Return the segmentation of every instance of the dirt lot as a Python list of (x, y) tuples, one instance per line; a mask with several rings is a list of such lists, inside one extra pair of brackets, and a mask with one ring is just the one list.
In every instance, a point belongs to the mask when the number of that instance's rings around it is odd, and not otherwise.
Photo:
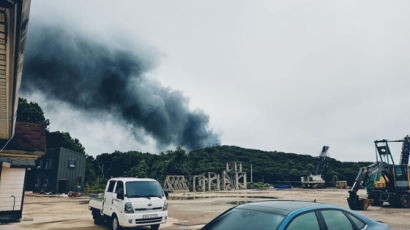
[[(168, 223), (161, 225), (160, 229), (167, 230), (197, 229), (223, 211), (236, 204), (245, 201), (269, 199), (276, 198), (281, 199), (313, 201), (315, 199), (319, 202), (334, 204), (340, 206), (347, 207), (346, 199), (348, 191), (332, 189), (312, 190), (293, 189), (291, 190), (270, 190), (266, 191), (248, 190), (236, 192), (201, 193), (171, 194), (169, 202), (169, 219)], [(88, 198), (84, 197), (80, 198), (50, 197), (27, 193), (24, 206), (23, 218), (21, 222), (0, 225), (0, 229), (4, 230), (33, 229), (78, 229), (97, 230), (107, 229), (106, 227), (94, 225), (90, 212), (87, 208)], [(364, 214), (376, 220), (380, 220), (385, 222), (393, 229), (410, 229), (410, 209), (397, 209), (386, 206), (384, 207), (370, 207)]]

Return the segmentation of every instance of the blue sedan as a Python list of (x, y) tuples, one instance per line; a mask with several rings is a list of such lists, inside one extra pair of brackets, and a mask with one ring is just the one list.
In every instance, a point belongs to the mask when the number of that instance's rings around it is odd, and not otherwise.
[(365, 216), (351, 210), (331, 205), (312, 202), (294, 201), (283, 201), (278, 200), (274, 201), (267, 201), (255, 202), (239, 205), (228, 210), (217, 217), (202, 228), (201, 230), (293, 230), (357, 230), (361, 229), (372, 230), (388, 230), (389, 228), (385, 223), (375, 221)]

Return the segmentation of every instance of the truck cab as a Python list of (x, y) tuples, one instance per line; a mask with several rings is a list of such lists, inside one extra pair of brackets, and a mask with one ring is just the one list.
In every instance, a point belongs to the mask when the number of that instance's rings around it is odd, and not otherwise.
[(123, 227), (151, 226), (151, 229), (157, 230), (161, 224), (167, 222), (167, 203), (165, 193), (157, 180), (145, 178), (112, 178), (107, 183), (104, 194), (103, 200), (91, 199), (89, 206), (95, 222), (98, 223), (107, 220), (111, 222), (112, 229), (119, 229)]

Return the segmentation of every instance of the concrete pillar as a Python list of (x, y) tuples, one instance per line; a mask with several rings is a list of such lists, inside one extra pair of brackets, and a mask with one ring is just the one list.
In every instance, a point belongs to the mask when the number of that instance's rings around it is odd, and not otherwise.
[(196, 192), (196, 186), (195, 183), (196, 185), (195, 179), (196, 181), (196, 176), (193, 176), (193, 192)]
[(248, 174), (244, 173), (244, 186), (246, 190), (247, 188), (247, 175)]
[(235, 172), (235, 189), (238, 190), (239, 188), (239, 177), (238, 172)]

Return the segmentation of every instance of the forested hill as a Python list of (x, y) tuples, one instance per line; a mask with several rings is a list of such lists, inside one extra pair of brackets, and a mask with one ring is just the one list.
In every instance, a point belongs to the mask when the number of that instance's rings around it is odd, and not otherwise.
[[(150, 177), (158, 179), (162, 182), (167, 175), (184, 175), (188, 177), (199, 173), (214, 172), (221, 173), (225, 168), (226, 161), (239, 161), (243, 163), (243, 168), (248, 174), (248, 181), (250, 178), (250, 165), (253, 165), (253, 174), (254, 182), (279, 183), (300, 182), (300, 177), (307, 175), (314, 170), (314, 156), (279, 152), (272, 152), (242, 148), (234, 146), (217, 146), (196, 150), (188, 153), (183, 149), (179, 147), (175, 150), (158, 154), (142, 153), (137, 151), (105, 153), (101, 154), (96, 157), (87, 156), (86, 173), (86, 180), (89, 186), (100, 186), (104, 187), (107, 179), (111, 177), (123, 176)], [(327, 167), (324, 173), (325, 180), (330, 184), (335, 180), (347, 180), (350, 186), (353, 182), (360, 167), (371, 164), (368, 162), (362, 163), (342, 162), (329, 158)], [(45, 117), (42, 109), (37, 103), (28, 101), (20, 97), (17, 115), (17, 121), (34, 122), (43, 124), (47, 127), (50, 123)], [(82, 153), (86, 152), (84, 148), (78, 139), (71, 137), (69, 133), (61, 132), (53, 132), (47, 134), (47, 147), (54, 147), (62, 146)]]
[[(269, 183), (275, 183), (295, 181), (298, 182), (301, 176), (310, 174), (314, 170), (315, 160), (313, 156), (273, 151), (264, 151), (252, 149), (247, 149), (234, 146), (220, 146), (216, 147), (211, 147), (193, 151), (189, 154), (189, 158), (192, 163), (193, 174), (209, 171), (220, 171), (224, 169), (226, 162), (235, 160), (243, 163), (244, 170), (249, 173), (251, 163), (253, 166), (253, 175), (254, 181), (263, 181)], [(369, 162), (341, 162), (332, 158), (328, 158), (328, 163), (324, 173), (325, 180), (330, 183), (335, 180), (347, 180), (349, 185), (353, 182), (360, 168), (372, 164)]]
[[(254, 182), (277, 183), (290, 183), (297, 184), (300, 180), (301, 176), (307, 175), (313, 171), (315, 162), (313, 156), (279, 152), (271, 152), (251, 149), (247, 149), (234, 146), (219, 146), (200, 149), (188, 153), (181, 148), (156, 155), (148, 153), (143, 153), (134, 151), (124, 152), (104, 153), (94, 158), (87, 156), (87, 180), (90, 184), (94, 183), (97, 177), (103, 177), (107, 179), (112, 176), (126, 176), (151, 177), (163, 181), (166, 175), (184, 175), (188, 177), (197, 174), (207, 172), (214, 172), (221, 173), (225, 168), (227, 161), (238, 161), (242, 162), (244, 171), (248, 172), (248, 182), (250, 178), (250, 165), (253, 164), (253, 174)], [(335, 180), (347, 180), (349, 185), (353, 182), (360, 167), (371, 164), (368, 162), (355, 163), (349, 162), (342, 162), (329, 158), (327, 167), (324, 174), (325, 180), (330, 183)]]

